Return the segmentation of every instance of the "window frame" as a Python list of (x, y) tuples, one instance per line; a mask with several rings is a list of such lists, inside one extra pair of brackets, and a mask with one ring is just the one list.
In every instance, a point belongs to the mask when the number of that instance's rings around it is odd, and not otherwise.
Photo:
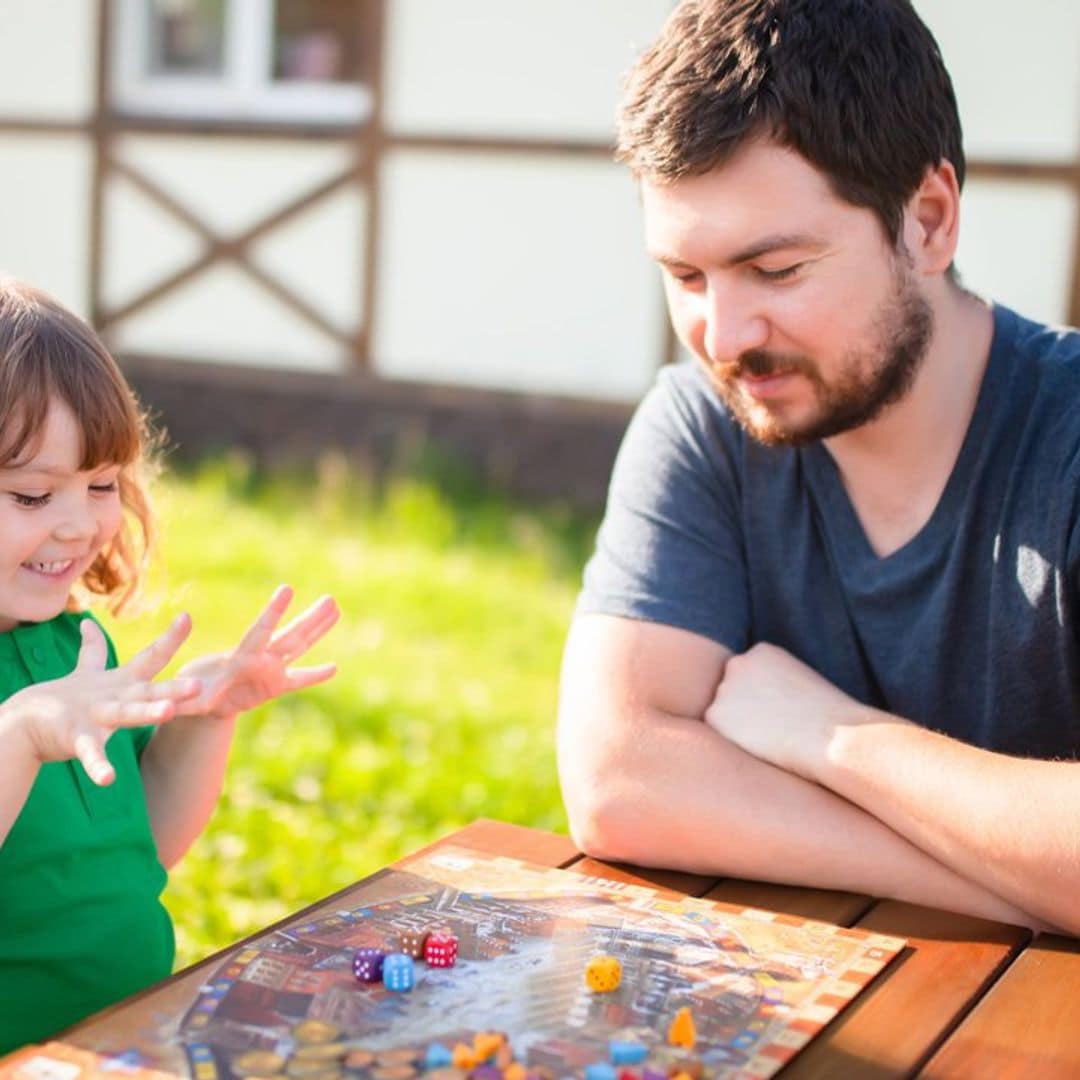
[(364, 123), (372, 114), (374, 101), (371, 87), (357, 83), (336, 83), (313, 80), (275, 81), (272, 73), (275, 0), (224, 0), (225, 20), (222, 75), (176, 74), (149, 74), (149, 6), (146, 0), (116, 0), (116, 18), (113, 42), (112, 99), (115, 107), (126, 115), (231, 121), (299, 122), (320, 125)]

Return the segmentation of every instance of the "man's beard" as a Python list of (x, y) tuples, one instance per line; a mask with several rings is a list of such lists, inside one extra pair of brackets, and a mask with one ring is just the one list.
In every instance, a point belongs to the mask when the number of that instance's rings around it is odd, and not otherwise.
[[(901, 253), (898, 257), (893, 294), (884, 301), (873, 324), (876, 341), (870, 348), (850, 350), (836, 378), (826, 384), (814, 362), (803, 356), (784, 356), (761, 350), (746, 351), (736, 362), (708, 368), (712, 384), (739, 424), (758, 442), (772, 446), (802, 446), (858, 428), (877, 418), (890, 405), (902, 399), (911, 388), (933, 334), (933, 314), (929, 304), (917, 288)], [(767, 403), (747, 400), (737, 381), (744, 374), (760, 377), (796, 373), (811, 381), (818, 404), (816, 415), (802, 427), (786, 427), (771, 411)]]

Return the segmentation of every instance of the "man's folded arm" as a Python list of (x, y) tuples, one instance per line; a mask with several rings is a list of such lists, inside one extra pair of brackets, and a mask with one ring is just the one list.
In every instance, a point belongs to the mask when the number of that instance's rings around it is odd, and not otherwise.
[(702, 636), (668, 626), (607, 615), (589, 614), (575, 618), (564, 655), (558, 727), (559, 773), (573, 837), (581, 849), (597, 857), (703, 873), (769, 880), (893, 897), (1010, 922), (1031, 922), (1023, 912), (937, 862), (871, 815), (821, 787), (754, 758), (709, 729), (702, 721), (731, 651)]

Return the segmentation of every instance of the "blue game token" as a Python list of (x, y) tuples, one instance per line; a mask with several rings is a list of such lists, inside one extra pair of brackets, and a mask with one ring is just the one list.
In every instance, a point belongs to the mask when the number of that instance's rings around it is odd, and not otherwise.
[(644, 1061), (648, 1055), (648, 1048), (643, 1044), (631, 1041), (611, 1040), (609, 1044), (609, 1053), (610, 1061), (616, 1065), (633, 1065)]
[(617, 1080), (617, 1073), (613, 1065), (607, 1062), (597, 1062), (585, 1066), (584, 1072), (585, 1080)]
[(450, 1050), (444, 1045), (440, 1043), (433, 1043), (428, 1047), (424, 1061), (424, 1065), (425, 1069), (433, 1069), (446, 1067), (451, 1065), (453, 1060), (453, 1056)]

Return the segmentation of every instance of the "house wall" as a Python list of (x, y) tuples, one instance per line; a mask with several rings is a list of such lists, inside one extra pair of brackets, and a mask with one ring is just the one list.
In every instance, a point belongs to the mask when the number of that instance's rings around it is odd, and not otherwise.
[[(642, 255), (637, 193), (609, 152), (619, 77), (671, 8), (670, 0), (518, 0), (357, 0), (358, 11), (381, 12), (383, 49), (372, 71), (371, 113), (364, 125), (223, 122), (110, 113), (110, 78), (98, 79), (100, 55), (112, 72), (123, 34), (100, 35), (97, 6), (89, 0), (5, 0), (0, 76), (0, 271), (33, 280), (94, 321), (133, 371), (153, 371), (155, 393), (178, 371), (177, 404), (234, 370), (226, 394), (285, 385), (265, 373), (326, 376), (310, 407), (339, 376), (401, 389), (395, 400), (423, 412), (429, 387), (460, 387), (460, 404), (486, 392), (530, 396), (595, 403), (610, 432), (673, 352), (656, 271)], [(1027, 0), (1019, 18), (1013, 0), (914, 0), (940, 43), (957, 88), (971, 170), (964, 198), (959, 267), (966, 284), (1038, 318), (1057, 322), (1080, 316), (1076, 255), (1080, 242), (1080, 5), (1071, 0)], [(492, 436), (506, 456), (514, 425)], [(304, 408), (301, 384), (288, 383), (294, 405)], [(563, 405), (543, 410), (550, 433)]]

